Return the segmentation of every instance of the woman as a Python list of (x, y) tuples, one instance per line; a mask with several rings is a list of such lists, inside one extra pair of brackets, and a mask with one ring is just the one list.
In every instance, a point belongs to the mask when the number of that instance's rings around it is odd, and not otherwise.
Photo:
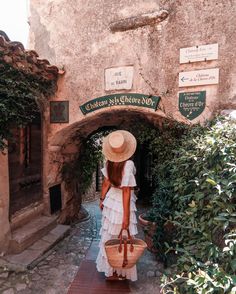
[(116, 280), (129, 279), (132, 281), (137, 281), (137, 273), (136, 266), (129, 269), (117, 269), (110, 266), (108, 262), (104, 246), (105, 242), (110, 239), (117, 238), (121, 229), (129, 229), (131, 235), (137, 235), (137, 222), (135, 213), (136, 209), (135, 202), (137, 199), (133, 191), (136, 184), (134, 175), (136, 171), (133, 161), (128, 160), (135, 152), (137, 144), (135, 137), (127, 131), (121, 130), (110, 133), (105, 139), (103, 140), (103, 153), (107, 160), (105, 167), (101, 170), (104, 176), (100, 201), (100, 207), (102, 211), (102, 226), (100, 231), (101, 239), (99, 245), (100, 249), (96, 261), (98, 272), (104, 272), (107, 280)]

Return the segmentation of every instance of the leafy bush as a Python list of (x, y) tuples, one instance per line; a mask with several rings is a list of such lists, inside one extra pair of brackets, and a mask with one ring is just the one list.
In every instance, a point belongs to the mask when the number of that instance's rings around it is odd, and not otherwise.
[(176, 251), (179, 255), (176, 272), (173, 278), (164, 277), (163, 286), (163, 293), (235, 293), (236, 275), (236, 207), (236, 128), (235, 123), (223, 118), (219, 118), (209, 126), (204, 128), (195, 127), (182, 140), (182, 145), (174, 151), (175, 157), (172, 162), (169, 179), (173, 185), (174, 194), (173, 195), (175, 211), (173, 215), (173, 223), (177, 229), (177, 235), (174, 241)]
[(139, 130), (135, 134), (140, 144), (145, 144), (152, 157), (152, 183), (154, 191), (152, 195), (151, 202), (152, 207), (144, 217), (148, 220), (157, 223), (157, 228), (153, 238), (153, 244), (158, 253), (157, 254), (161, 260), (166, 261), (167, 256), (175, 231), (173, 225), (170, 221), (174, 212), (173, 186), (169, 179), (172, 166), (172, 162), (175, 156), (174, 151), (180, 147), (182, 143), (181, 138), (190, 132), (190, 127), (181, 123), (164, 121), (159, 128), (155, 128), (152, 126), (143, 125), (139, 127)]

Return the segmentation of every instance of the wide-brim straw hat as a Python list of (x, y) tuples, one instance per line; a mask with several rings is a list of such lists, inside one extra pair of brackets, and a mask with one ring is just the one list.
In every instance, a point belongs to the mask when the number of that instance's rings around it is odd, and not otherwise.
[(128, 159), (133, 155), (135, 151), (137, 146), (137, 142), (135, 137), (129, 132), (124, 130), (117, 130), (119, 131), (114, 131), (104, 138), (103, 142), (102, 151), (107, 160), (114, 162), (120, 162), (124, 161)]

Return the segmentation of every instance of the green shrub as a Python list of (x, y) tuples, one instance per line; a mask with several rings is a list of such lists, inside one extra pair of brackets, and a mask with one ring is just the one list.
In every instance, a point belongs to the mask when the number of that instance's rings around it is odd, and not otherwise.
[(176, 149), (170, 172), (170, 180), (173, 185), (174, 212), (173, 217), (173, 223), (177, 229), (177, 235), (174, 241), (174, 248), (179, 255), (176, 273), (172, 278), (165, 278), (163, 284), (163, 293), (235, 293), (236, 271), (236, 150), (236, 126), (234, 122), (219, 117), (209, 126), (204, 128), (194, 127), (187, 136), (182, 138), (182, 146)]
[(174, 212), (173, 185), (170, 180), (170, 174), (172, 166), (172, 162), (175, 157), (175, 150), (180, 148), (182, 142), (181, 138), (187, 135), (191, 128), (191, 127), (181, 123), (164, 121), (159, 128), (153, 128), (153, 126), (142, 125), (135, 134), (140, 144), (145, 144), (152, 157), (152, 183), (154, 191), (151, 198), (151, 209), (146, 213), (145, 218), (150, 221), (157, 223), (157, 228), (153, 238), (153, 244), (157, 251), (157, 255), (162, 261), (167, 262), (167, 253), (170, 255), (172, 240), (175, 234), (175, 231), (170, 221), (172, 218)]

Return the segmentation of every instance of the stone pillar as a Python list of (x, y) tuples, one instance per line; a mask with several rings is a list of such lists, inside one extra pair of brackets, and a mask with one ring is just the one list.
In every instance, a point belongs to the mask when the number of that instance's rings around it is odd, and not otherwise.
[(4, 253), (7, 251), (9, 243), (10, 237), (10, 233), (9, 212), (9, 194), (10, 196), (9, 189), (9, 177), (8, 158), (8, 154), (6, 149), (4, 153), (0, 152), (0, 163), (1, 161), (0, 168), (0, 253)]

